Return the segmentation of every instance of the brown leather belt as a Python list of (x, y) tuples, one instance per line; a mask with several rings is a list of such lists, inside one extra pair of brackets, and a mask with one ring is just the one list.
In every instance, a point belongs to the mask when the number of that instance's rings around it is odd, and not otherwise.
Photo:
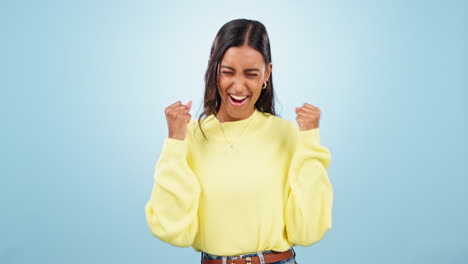
[[(289, 251), (281, 252), (273, 252), (266, 254), (263, 255), (265, 263), (272, 263), (287, 259), (293, 257), (293, 253), (291, 249), (287, 250)], [(254, 256), (246, 257), (239, 258), (229, 259), (228, 258), (226, 264), (259, 264), (261, 263), (258, 255)], [(222, 264), (222, 259), (202, 259), (202, 264)]]

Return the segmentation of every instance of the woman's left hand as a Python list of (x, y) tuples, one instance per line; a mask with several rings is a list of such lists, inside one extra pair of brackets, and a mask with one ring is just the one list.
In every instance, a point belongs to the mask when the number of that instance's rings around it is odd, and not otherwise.
[(313, 129), (319, 127), (320, 113), (320, 109), (311, 105), (312, 104), (304, 103), (303, 107), (296, 107), (296, 113), (297, 115), (296, 120), (298, 124), (300, 132), (301, 131)]

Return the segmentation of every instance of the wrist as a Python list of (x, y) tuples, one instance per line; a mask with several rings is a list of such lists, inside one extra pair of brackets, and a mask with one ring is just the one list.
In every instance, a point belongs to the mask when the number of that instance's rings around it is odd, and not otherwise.
[(185, 139), (185, 137), (184, 136), (176, 135), (169, 135), (168, 138), (174, 139), (182, 141), (186, 140)]

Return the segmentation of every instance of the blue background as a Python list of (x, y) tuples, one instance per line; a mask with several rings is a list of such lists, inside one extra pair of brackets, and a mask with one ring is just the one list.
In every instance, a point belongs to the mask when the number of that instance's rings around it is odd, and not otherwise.
[(168, 131), (163, 109), (177, 100), (193, 101), (192, 118), (198, 117), (204, 89), (203, 78), (212, 42), (216, 33), (224, 23), (237, 18), (257, 19), (266, 25), (271, 40), (278, 115), (295, 123), (294, 108), (308, 102), (322, 110), (320, 125), (322, 144), (330, 149), (332, 156), (329, 174), (334, 190), (333, 226), (324, 239), (310, 247), (296, 247), (298, 263), (426, 263), (468, 263), (467, 137), (468, 133), (468, 1), (290, 1), (199, 1), (4, 1), (0, 4), (1, 54), (1, 112), (0, 263), (199, 263), (200, 255), (191, 248), (178, 248), (162, 242), (151, 234), (145, 221), (144, 206), (150, 196), (153, 183), (153, 169)]

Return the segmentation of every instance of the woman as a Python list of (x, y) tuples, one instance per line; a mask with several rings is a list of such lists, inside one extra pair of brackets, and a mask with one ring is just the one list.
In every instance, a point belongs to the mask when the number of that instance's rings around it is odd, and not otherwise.
[(168, 106), (165, 110), (169, 134), (164, 143), (154, 174), (155, 182), (150, 199), (145, 207), (146, 220), (152, 233), (161, 240), (179, 247), (193, 247), (195, 251), (201, 252), (201, 264), (254, 263), (258, 264), (273, 263), (277, 264), (296, 263), (293, 245), (309, 246), (320, 240), (331, 227), (333, 191), (327, 173), (331, 157), (329, 150), (320, 145), (319, 130), (320, 110), (308, 103), (296, 108), (297, 124), (281, 118), (275, 114), (271, 54), (268, 34), (263, 24), (255, 20), (237, 19), (224, 24), (217, 34), (212, 46), (205, 79), (204, 111), (197, 120), (190, 120), (191, 100), (185, 106), (179, 101)]

